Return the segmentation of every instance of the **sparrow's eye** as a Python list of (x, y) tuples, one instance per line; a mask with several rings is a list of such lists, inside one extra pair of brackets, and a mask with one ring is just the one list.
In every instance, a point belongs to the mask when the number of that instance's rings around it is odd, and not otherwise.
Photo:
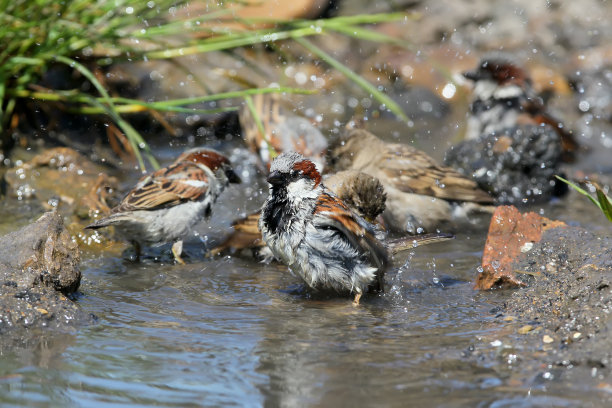
[(300, 172), (296, 170), (292, 170), (290, 173), (290, 178), (292, 179), (296, 179), (300, 177)]

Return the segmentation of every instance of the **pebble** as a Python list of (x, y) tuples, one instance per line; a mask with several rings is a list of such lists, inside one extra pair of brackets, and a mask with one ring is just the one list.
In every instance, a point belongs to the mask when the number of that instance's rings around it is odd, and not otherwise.
[(517, 330), (518, 334), (526, 334), (531, 331), (533, 330), (533, 326), (529, 325), (524, 325)]
[(547, 335), (544, 335), (542, 340), (543, 340), (544, 343), (549, 344), (553, 342), (554, 342), (554, 340), (551, 336)]

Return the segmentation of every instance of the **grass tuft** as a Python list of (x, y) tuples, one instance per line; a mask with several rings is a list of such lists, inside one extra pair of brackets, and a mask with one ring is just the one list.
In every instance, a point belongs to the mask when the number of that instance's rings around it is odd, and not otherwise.
[(556, 178), (570, 186), (573, 189), (579, 193), (587, 197), (592, 203), (598, 207), (610, 222), (612, 222), (612, 199), (605, 194), (600, 188), (596, 187), (596, 194), (597, 198), (595, 198), (588, 192), (577, 185), (559, 176), (555, 176)]
[[(404, 121), (408, 120), (398, 105), (373, 85), (305, 38), (312, 36), (345, 35), (362, 40), (379, 42), (409, 48), (408, 42), (373, 31), (367, 25), (403, 20), (414, 17), (399, 13), (347, 16), (318, 20), (298, 20), (284, 21), (265, 19), (240, 20), (241, 28), (224, 27), (218, 23), (232, 22), (229, 7), (240, 7), (240, 2), (226, 2), (219, 6), (210, 6), (205, 15), (170, 19), (187, 2), (172, 0), (157, 0), (153, 2), (70, 0), (59, 2), (51, 0), (0, 0), (0, 76), (0, 132), (5, 136), (11, 128), (13, 115), (19, 101), (29, 99), (44, 103), (70, 102), (68, 111), (80, 114), (106, 115), (124, 132), (135, 154), (141, 169), (146, 169), (143, 154), (154, 168), (159, 167), (145, 140), (123, 117), (127, 114), (146, 111), (197, 113), (209, 113), (235, 109), (229, 107), (210, 111), (192, 106), (206, 101), (240, 98), (247, 99), (252, 94), (272, 92), (309, 92), (305, 90), (289, 88), (242, 89), (238, 91), (206, 95), (202, 97), (149, 102), (121, 97), (112, 97), (94, 73), (96, 69), (115, 62), (144, 61), (154, 59), (171, 59), (188, 55), (218, 51), (232, 51), (237, 48), (263, 44), (271, 45), (283, 41), (294, 41), (355, 83)], [(42, 91), (35, 86), (52, 65), (60, 63), (72, 68), (93, 85), (98, 95), (83, 92), (79, 89)], [(268, 28), (261, 28), (261, 22), (268, 23)]]

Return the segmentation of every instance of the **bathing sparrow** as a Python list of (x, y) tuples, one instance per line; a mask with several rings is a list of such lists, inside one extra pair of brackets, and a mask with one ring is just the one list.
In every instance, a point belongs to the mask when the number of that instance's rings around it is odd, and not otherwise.
[[(507, 56), (494, 54), (483, 58), (475, 70), (463, 73), (463, 76), (473, 82), (473, 92), (465, 138), (469, 140), (493, 133), (500, 134), (505, 130), (521, 125), (549, 126), (559, 135), (564, 161), (571, 161), (579, 146), (570, 130), (565, 127), (563, 123), (549, 114), (543, 99), (537, 95), (532, 86), (532, 81), (524, 70), (510, 60)], [(531, 134), (526, 134), (522, 137), (531, 137)]]
[(125, 197), (118, 206), (112, 209), (110, 215), (97, 221), (85, 228), (96, 229), (112, 225), (117, 226), (123, 236), (133, 242), (138, 256), (141, 244), (156, 244), (175, 241), (173, 252), (178, 262), (182, 262), (180, 255), (182, 248), (182, 238), (198, 221), (210, 217), (213, 205), (217, 198), (229, 183), (239, 183), (241, 179), (233, 172), (229, 159), (215, 150), (203, 148), (196, 148), (183, 153), (170, 165), (143, 177)]
[(334, 171), (349, 169), (363, 172), (379, 179), (383, 185), (387, 196), (386, 208), (383, 214), (385, 225), (389, 230), (414, 234), (427, 231), (431, 232), (438, 229), (455, 218), (461, 218), (465, 213), (478, 207), (475, 203), (489, 204), (493, 202), (493, 198), (479, 188), (475, 182), (451, 168), (439, 165), (436, 161), (423, 152), (408, 145), (397, 143), (386, 143), (373, 134), (363, 129), (348, 129), (344, 135), (333, 143), (329, 150), (328, 161)]
[[(385, 207), (386, 196), (382, 184), (375, 178), (364, 173), (348, 170), (325, 176), (323, 183), (342, 201), (352, 210), (370, 222), (374, 222), (383, 211)], [(239, 250), (248, 248), (252, 249), (255, 257), (266, 262), (273, 260), (273, 255), (264, 243), (258, 226), (261, 210), (259, 210), (233, 222), (232, 226), (234, 230), (222, 243), (209, 252), (209, 256), (215, 256), (228, 249)]]
[(388, 263), (388, 252), (378, 238), (376, 228), (354, 212), (342, 201), (321, 183), (322, 179), (313, 162), (294, 152), (287, 152), (276, 157), (272, 163), (267, 181), (270, 185), (270, 194), (263, 206), (259, 225), (264, 241), (277, 259), (289, 266), (290, 270), (301, 277), (309, 287), (318, 290), (328, 290), (343, 294), (354, 294), (354, 303), (358, 304), (361, 295), (369, 290), (382, 291), (384, 274)]

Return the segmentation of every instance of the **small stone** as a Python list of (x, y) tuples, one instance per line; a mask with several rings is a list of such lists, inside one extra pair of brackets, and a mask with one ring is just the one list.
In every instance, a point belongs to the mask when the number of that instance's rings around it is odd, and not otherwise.
[(40, 313), (44, 315), (48, 314), (49, 313), (46, 309), (39, 307), (34, 308)]
[(554, 340), (551, 336), (547, 335), (544, 335), (542, 341), (547, 344), (553, 343), (554, 341)]
[(573, 339), (578, 339), (583, 335), (579, 332), (576, 332), (572, 335)]
[(533, 330), (533, 326), (529, 325), (524, 325), (517, 330), (518, 334), (526, 334)]
[(506, 316), (502, 319), (505, 321), (513, 321), (517, 318), (514, 316)]
[(520, 251), (523, 253), (526, 253), (530, 251), (533, 248), (534, 244), (533, 242), (526, 242), (520, 247)]

